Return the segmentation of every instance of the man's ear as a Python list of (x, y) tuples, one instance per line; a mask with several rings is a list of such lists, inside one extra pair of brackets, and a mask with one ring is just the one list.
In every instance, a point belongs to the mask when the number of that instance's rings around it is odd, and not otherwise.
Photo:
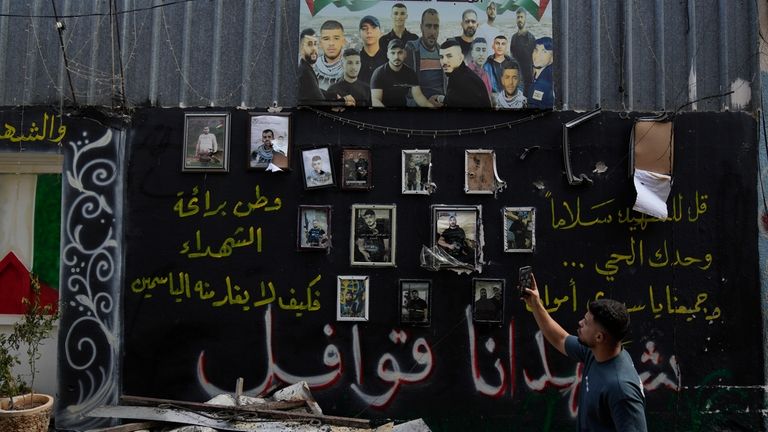
[(605, 334), (601, 331), (597, 333), (596, 338), (596, 339), (598, 343), (602, 343), (605, 339)]

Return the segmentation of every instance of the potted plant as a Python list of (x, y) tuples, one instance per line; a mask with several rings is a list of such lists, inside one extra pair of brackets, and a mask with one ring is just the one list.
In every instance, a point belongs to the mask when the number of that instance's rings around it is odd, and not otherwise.
[[(54, 397), (34, 392), (34, 384), (37, 373), (36, 362), (41, 358), (40, 348), (43, 341), (51, 333), (54, 323), (58, 317), (58, 312), (53, 305), (40, 305), (40, 284), (37, 276), (30, 274), (31, 298), (22, 299), (26, 309), (20, 320), (15, 323), (10, 334), (0, 334), (0, 431), (18, 432), (47, 432)], [(19, 356), (22, 349), (26, 351), (29, 370), (29, 382), (19, 375), (14, 376), (12, 368), (22, 363)]]

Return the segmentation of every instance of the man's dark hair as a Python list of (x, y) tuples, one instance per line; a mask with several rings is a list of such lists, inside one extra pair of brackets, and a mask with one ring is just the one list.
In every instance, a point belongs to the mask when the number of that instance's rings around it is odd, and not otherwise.
[(506, 60), (501, 63), (501, 70), (503, 71), (508, 69), (512, 69), (520, 71), (520, 67), (518, 63), (516, 61), (512, 60)]
[(438, 15), (439, 17), (439, 14), (437, 10), (433, 8), (427, 8), (422, 14), (421, 21), (423, 24), (425, 16), (428, 14), (433, 15)]
[(360, 53), (357, 49), (353, 48), (348, 48), (343, 51), (343, 57), (354, 56), (360, 56)]
[(310, 28), (305, 28), (307, 29), (302, 30), (300, 34), (300, 42), (307, 36), (315, 36), (316, 33), (315, 33), (314, 29)]
[(376, 215), (374, 210), (370, 209), (366, 209), (363, 213), (363, 216), (373, 215), (374, 216)]
[(468, 14), (475, 14), (477, 17), (477, 13), (475, 10), (471, 9), (466, 9), (462, 14), (462, 21), (465, 19)]
[(616, 342), (620, 342), (628, 332), (630, 321), (628, 312), (625, 305), (615, 300), (607, 299), (602, 298), (589, 303), (588, 310), (593, 316), (594, 321), (600, 324)]
[(274, 133), (272, 129), (264, 129), (262, 132), (262, 134), (264, 134), (268, 132), (271, 133), (274, 137)]
[(398, 2), (393, 5), (391, 9), (398, 8), (405, 8), (407, 9), (406, 5), (402, 3)]
[(343, 25), (339, 22), (335, 20), (326, 20), (322, 25), (320, 29), (321, 33), (324, 30), (334, 30), (339, 29), (343, 31)]
[(505, 35), (501, 34), (500, 34), (496, 36), (495, 35), (494, 40), (498, 39), (502, 39), (507, 40), (507, 37)]
[(460, 46), (459, 42), (452, 38), (451, 38), (449, 39), (448, 39), (440, 45), (439, 49), (445, 49), (456, 46)]
[(485, 38), (483, 37), (477, 37), (472, 41), (471, 46), (472, 47), (473, 47), (478, 43), (483, 43), (487, 45), (487, 42)]

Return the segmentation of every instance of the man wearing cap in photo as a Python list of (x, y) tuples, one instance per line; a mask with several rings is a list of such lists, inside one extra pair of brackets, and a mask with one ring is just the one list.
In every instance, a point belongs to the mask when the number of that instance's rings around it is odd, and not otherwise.
[(464, 56), (462, 52), (460, 44), (454, 39), (449, 39), (440, 46), (440, 57), (443, 70), (447, 76), (448, 82), (444, 105), (450, 107), (462, 107), (491, 108), (490, 96), (485, 85), (480, 77), (468, 68), (464, 62)]
[(407, 96), (409, 92), (418, 106), (425, 107), (435, 107), (424, 95), (420, 88), (417, 75), (414, 70), (404, 64), (406, 55), (404, 42), (398, 39), (394, 39), (389, 42), (387, 49), (387, 56), (388, 62), (376, 69), (371, 77), (371, 106), (386, 107), (403, 107), (407, 105)]
[(375, 16), (367, 15), (361, 19), (359, 28), (360, 32), (360, 37), (363, 44), (363, 48), (360, 52), (361, 60), (361, 69), (358, 78), (362, 83), (369, 84), (374, 70), (387, 62), (386, 47), (381, 47), (379, 43), (381, 33), (379, 20)]

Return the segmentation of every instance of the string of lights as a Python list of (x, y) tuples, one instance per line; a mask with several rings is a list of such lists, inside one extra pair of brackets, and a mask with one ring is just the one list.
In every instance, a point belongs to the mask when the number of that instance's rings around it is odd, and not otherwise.
[(308, 109), (314, 112), (321, 117), (354, 127), (360, 130), (369, 130), (386, 134), (398, 135), (410, 137), (415, 136), (440, 137), (470, 135), (478, 134), (501, 129), (510, 129), (515, 126), (543, 117), (552, 111), (547, 111), (537, 112), (526, 117), (506, 122), (459, 129), (413, 129), (379, 125), (360, 121), (347, 118), (312, 107), (299, 107), (304, 109)]

